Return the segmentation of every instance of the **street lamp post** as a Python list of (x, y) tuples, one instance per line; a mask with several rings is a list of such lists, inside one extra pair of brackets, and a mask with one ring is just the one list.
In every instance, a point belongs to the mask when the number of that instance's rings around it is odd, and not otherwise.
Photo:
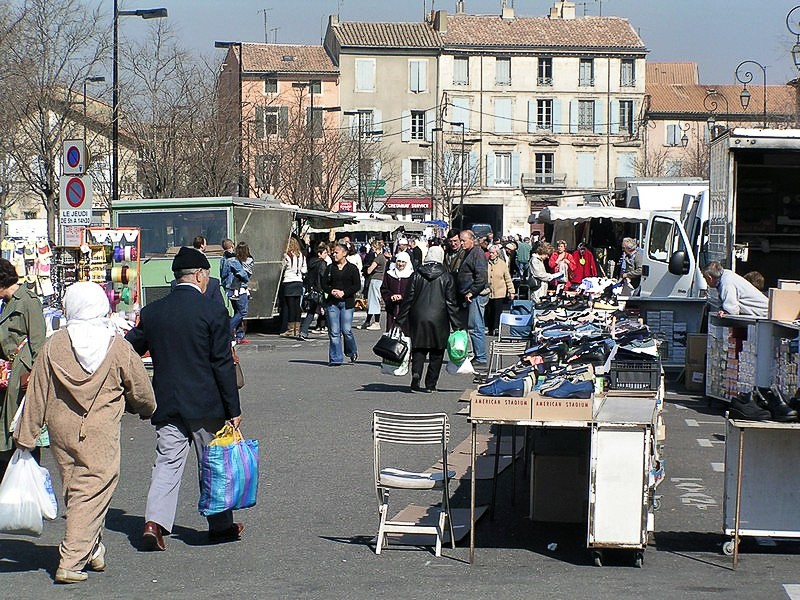
[(432, 162), (431, 169), (431, 198), (432, 218), (436, 219), (439, 215), (436, 206), (435, 194), (436, 188), (436, 168), (437, 164), (436, 145), (436, 140), (437, 134), (443, 131), (443, 127), (433, 127), (431, 130), (431, 158)]
[(118, 0), (114, 0), (113, 11), (113, 45), (112, 68), (112, 197), (112, 201), (119, 199), (119, 123), (119, 93), (118, 70), (118, 24), (120, 16), (136, 16), (144, 19), (165, 18), (169, 15), (166, 8), (127, 10), (118, 10)]
[[(800, 6), (796, 6), (790, 10), (786, 17), (786, 26), (789, 31), (796, 36), (796, 41), (791, 50), (791, 55), (796, 68), (800, 70), (800, 21), (793, 21), (792, 16), (796, 11), (800, 10)], [(794, 19), (798, 19), (796, 15)], [(793, 28), (793, 22), (795, 25)]]
[(99, 82), (105, 82), (106, 80), (104, 76), (89, 76), (84, 78), (83, 85), (83, 137), (84, 147), (87, 143), (87, 129), (86, 125), (87, 119), (87, 83), (92, 82), (94, 83)]
[(740, 94), (740, 101), (743, 109), (747, 110), (751, 98), (751, 94), (747, 88), (747, 84), (753, 80), (753, 72), (749, 70), (743, 70), (740, 75), (740, 71), (744, 66), (750, 64), (761, 69), (763, 80), (763, 127), (767, 128), (767, 90), (766, 67), (755, 61), (751, 60), (744, 60), (736, 68), (735, 73), (736, 79), (743, 84), (743, 88)]
[(709, 133), (713, 138), (713, 134), (716, 122), (715, 116), (718, 109), (720, 100), (724, 102), (725, 106), (725, 114), (728, 115), (730, 111), (728, 102), (725, 96), (721, 94), (715, 89), (708, 89), (703, 101), (704, 108), (710, 112), (707, 122)]
[(689, 140), (687, 133), (691, 129), (691, 125), (688, 121), (680, 126), (680, 130), (684, 133), (680, 139), (681, 145), (683, 148), (687, 148)]

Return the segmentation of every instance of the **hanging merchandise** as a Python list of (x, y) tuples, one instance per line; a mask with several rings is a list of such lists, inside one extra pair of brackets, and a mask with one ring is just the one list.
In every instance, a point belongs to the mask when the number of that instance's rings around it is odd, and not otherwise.
[(136, 228), (85, 228), (83, 240), (93, 248), (95, 244), (103, 249), (103, 267), (98, 266), (98, 275), (102, 270), (102, 281), (96, 280), (104, 286), (113, 312), (122, 314), (128, 321), (135, 321), (139, 307), (138, 303), (141, 267), (140, 262), (140, 230)]

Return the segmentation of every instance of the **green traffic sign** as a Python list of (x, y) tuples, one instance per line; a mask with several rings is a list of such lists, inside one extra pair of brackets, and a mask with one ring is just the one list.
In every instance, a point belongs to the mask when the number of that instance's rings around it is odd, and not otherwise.
[(383, 188), (377, 188), (375, 189), (369, 189), (366, 191), (366, 195), (372, 197), (382, 197), (386, 195), (386, 190)]
[(386, 181), (384, 180), (380, 179), (378, 180), (366, 180), (365, 183), (366, 186), (375, 187), (382, 187), (386, 185)]

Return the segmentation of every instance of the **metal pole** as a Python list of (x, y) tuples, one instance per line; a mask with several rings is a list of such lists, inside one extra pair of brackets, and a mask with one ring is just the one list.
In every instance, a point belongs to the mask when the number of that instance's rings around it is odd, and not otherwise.
[(118, 0), (114, 0), (113, 11), (113, 44), (112, 67), (112, 180), (111, 198), (112, 202), (119, 199), (119, 176), (118, 172), (119, 162), (119, 155), (118, 138), (119, 132), (118, 128), (119, 108), (118, 58), (118, 21), (119, 17)]
[(309, 79), (310, 99), (310, 115), (311, 123), (310, 146), (309, 152), (310, 156), (310, 193), (311, 207), (314, 208), (314, 174), (315, 170), (314, 159), (314, 147), (315, 125), (314, 102), (314, 88), (313, 81)]
[(464, 215), (463, 202), (464, 204), (464, 179), (465, 175), (464, 171), (465, 153), (465, 123), (461, 122), (461, 154), (460, 159), (461, 163), (460, 168), (460, 186), (459, 225), (459, 229), (463, 229)]
[(84, 148), (86, 147), (87, 141), (87, 129), (86, 125), (87, 115), (87, 86), (88, 78), (84, 78), (83, 85), (83, 136)]
[(360, 110), (357, 114), (358, 120), (358, 158), (357, 156), (358, 164), (358, 193), (357, 210), (360, 210), (362, 206), (362, 116), (363, 114)]
[(239, 113), (238, 144), (238, 167), (239, 171), (238, 178), (238, 193), (239, 197), (245, 197), (249, 196), (249, 177), (247, 183), (247, 193), (245, 193), (245, 182), (243, 156), (243, 130), (244, 124), (242, 103), (243, 101), (243, 90), (242, 92), (243, 79), (242, 75), (243, 71), (243, 47), (241, 42), (237, 42), (239, 53), (238, 60), (238, 103), (237, 112)]

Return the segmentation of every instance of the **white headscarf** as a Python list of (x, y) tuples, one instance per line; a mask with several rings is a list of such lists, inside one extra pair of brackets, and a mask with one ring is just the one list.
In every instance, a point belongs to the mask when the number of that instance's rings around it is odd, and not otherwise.
[[(401, 279), (410, 277), (414, 271), (410, 256), (407, 252), (401, 251), (395, 257), (395, 261), (389, 271), (389, 275), (397, 279)], [(397, 268), (397, 260), (401, 261), (405, 261), (405, 267), (401, 270)]]
[(68, 287), (64, 299), (64, 305), (67, 322), (67, 329), (74, 352), (81, 366), (89, 373), (94, 373), (104, 360), (116, 330), (108, 316), (111, 307), (105, 292), (101, 286), (92, 282), (77, 282)]

